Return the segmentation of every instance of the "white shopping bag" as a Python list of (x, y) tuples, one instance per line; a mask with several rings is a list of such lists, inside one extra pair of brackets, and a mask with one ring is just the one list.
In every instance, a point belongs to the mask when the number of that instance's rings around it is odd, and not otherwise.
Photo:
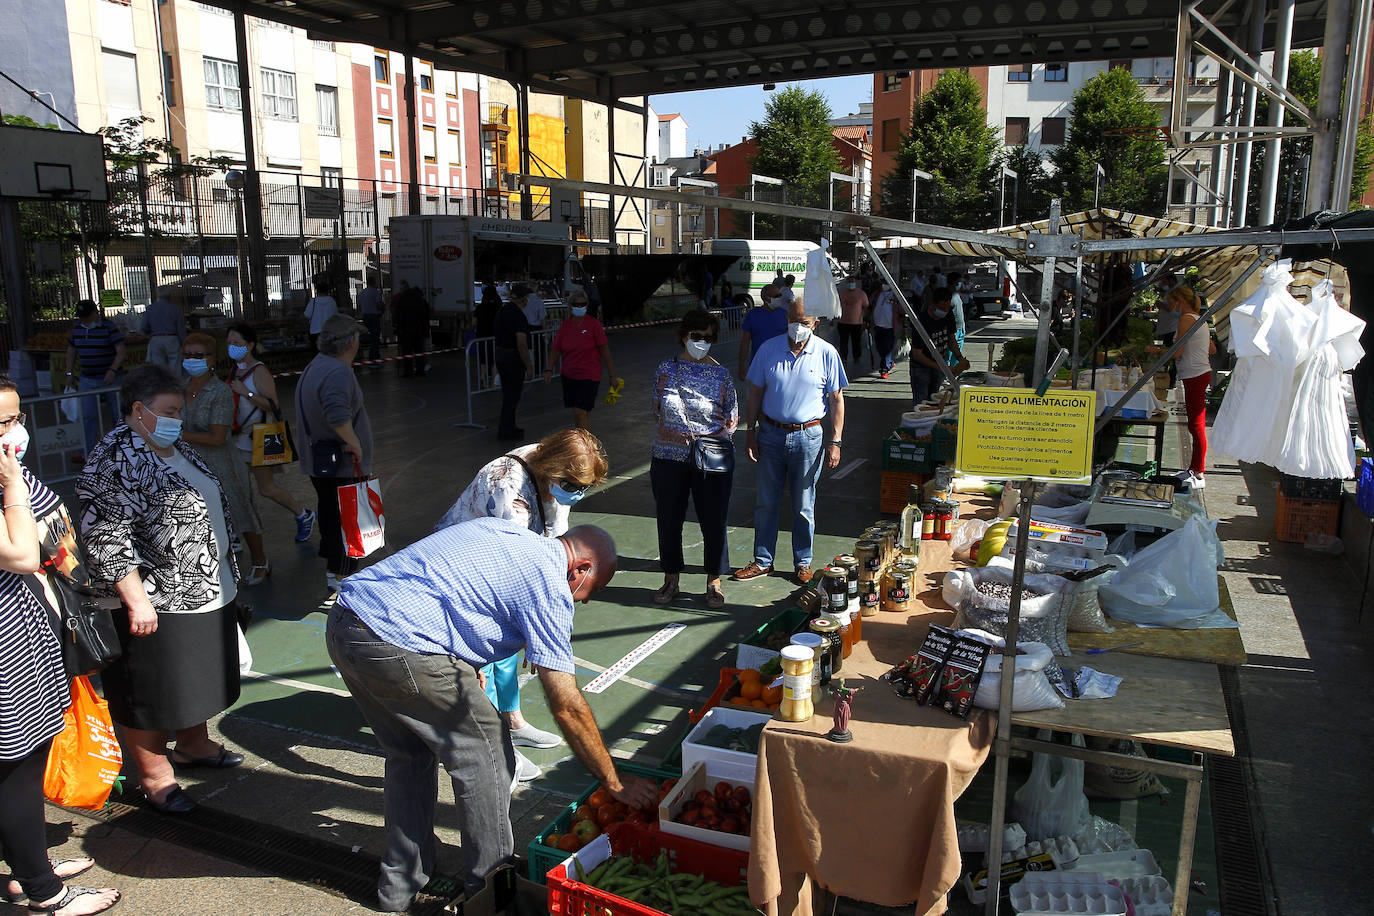
[[(70, 397), (64, 397), (60, 402), (60, 408), (68, 422), (76, 422), (80, 420), (80, 398), (74, 396)], [(64, 394), (75, 395), (78, 390), (69, 384), (64, 390)]]
[(384, 545), (384, 533), (385, 521), (379, 482), (376, 477), (369, 477), (356, 483), (340, 486), (337, 491), (343, 537), (348, 558), (362, 558), (368, 556)]
[(821, 318), (840, 318), (839, 294), (826, 252), (828, 245), (823, 239), (820, 248), (808, 252), (806, 260), (805, 291), (804, 300), (806, 315)]

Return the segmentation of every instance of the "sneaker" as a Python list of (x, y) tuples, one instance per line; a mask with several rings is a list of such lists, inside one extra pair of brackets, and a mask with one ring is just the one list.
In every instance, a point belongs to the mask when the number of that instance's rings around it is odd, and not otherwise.
[(814, 574), (812, 568), (808, 565), (798, 565), (795, 570), (795, 578), (797, 583), (801, 585), (808, 585), (812, 579)]
[(738, 570), (733, 573), (732, 578), (738, 581), (742, 581), (752, 579), (757, 577), (770, 575), (772, 571), (772, 566), (765, 567), (754, 561), (747, 566)]
[(1189, 472), (1188, 483), (1191, 489), (1205, 489), (1205, 475)]
[(542, 777), (542, 769), (518, 751), (515, 751), (516, 761), (516, 768), (515, 777), (518, 782), (527, 782)]
[(315, 512), (306, 508), (300, 516), (296, 517), (296, 532), (295, 541), (299, 543), (309, 540), (312, 534), (317, 516)]
[(539, 729), (528, 723), (520, 728), (511, 730), (512, 741), (517, 746), (546, 749), (556, 747), (564, 743), (560, 735)]

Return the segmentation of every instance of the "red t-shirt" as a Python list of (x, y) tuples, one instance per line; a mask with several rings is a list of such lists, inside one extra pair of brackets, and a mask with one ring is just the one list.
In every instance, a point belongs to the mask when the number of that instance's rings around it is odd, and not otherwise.
[(580, 319), (566, 319), (561, 323), (552, 343), (552, 350), (562, 354), (560, 374), (573, 379), (600, 380), (604, 370), (598, 348), (607, 344), (607, 338), (603, 327), (597, 319), (590, 316), (585, 316)]

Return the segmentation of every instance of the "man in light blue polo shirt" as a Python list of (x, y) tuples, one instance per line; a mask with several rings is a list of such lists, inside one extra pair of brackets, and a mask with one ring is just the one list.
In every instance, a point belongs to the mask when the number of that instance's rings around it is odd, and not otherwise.
[(483, 518), (444, 528), (342, 582), (325, 632), (330, 656), (385, 752), (384, 811), (386, 842), (377, 892), (381, 911), (404, 912), (435, 871), (434, 823), (437, 804), (437, 762), (453, 779), (461, 837), (462, 877), (469, 893), (482, 889), (487, 875), (513, 855), (513, 837), (509, 808), (516, 763), (508, 726), (486, 697), (478, 669), (524, 648), (545, 689), (551, 711), (574, 753), (616, 800), (638, 810), (657, 803), (654, 784), (616, 771), (575, 677), (571, 641), (574, 601), (585, 601), (616, 573), (616, 545), (604, 529), (581, 525), (552, 540), (502, 518)]
[[(778, 515), (784, 484), (790, 489), (793, 509), (792, 544), (796, 582), (804, 585), (812, 579), (815, 489), (823, 466), (834, 469), (839, 463), (844, 422), (843, 389), (849, 384), (838, 351), (812, 333), (817, 319), (806, 316), (801, 296), (789, 304), (787, 333), (762, 344), (746, 376), (752, 384), (746, 414), (748, 456), (757, 463), (754, 554), (753, 562), (733, 574), (734, 579), (745, 580), (772, 573), (779, 524)], [(823, 422), (827, 413), (831, 421), (831, 439), (822, 459)]]

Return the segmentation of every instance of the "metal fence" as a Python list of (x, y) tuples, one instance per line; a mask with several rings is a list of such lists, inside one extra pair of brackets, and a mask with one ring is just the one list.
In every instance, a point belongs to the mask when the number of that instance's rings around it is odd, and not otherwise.
[[(496, 367), (496, 337), (480, 337), (469, 341), (464, 351), (467, 421), (452, 424), (457, 427), (483, 429), (485, 425), (474, 421), (473, 396), (501, 390), (500, 375)], [(527, 337), (533, 371), (532, 377), (524, 383), (542, 382), (544, 369), (550, 365), (550, 354), (552, 341), (557, 331), (557, 327), (530, 333)]]
[[(22, 405), (32, 443), (25, 462), (38, 478), (48, 485), (55, 485), (74, 479), (81, 471), (85, 457), (100, 437), (120, 423), (122, 418), (111, 407), (111, 395), (118, 399), (119, 386), (82, 391), (79, 395), (64, 393), (23, 398)], [(84, 430), (85, 411), (94, 411), (97, 440), (87, 443)]]

